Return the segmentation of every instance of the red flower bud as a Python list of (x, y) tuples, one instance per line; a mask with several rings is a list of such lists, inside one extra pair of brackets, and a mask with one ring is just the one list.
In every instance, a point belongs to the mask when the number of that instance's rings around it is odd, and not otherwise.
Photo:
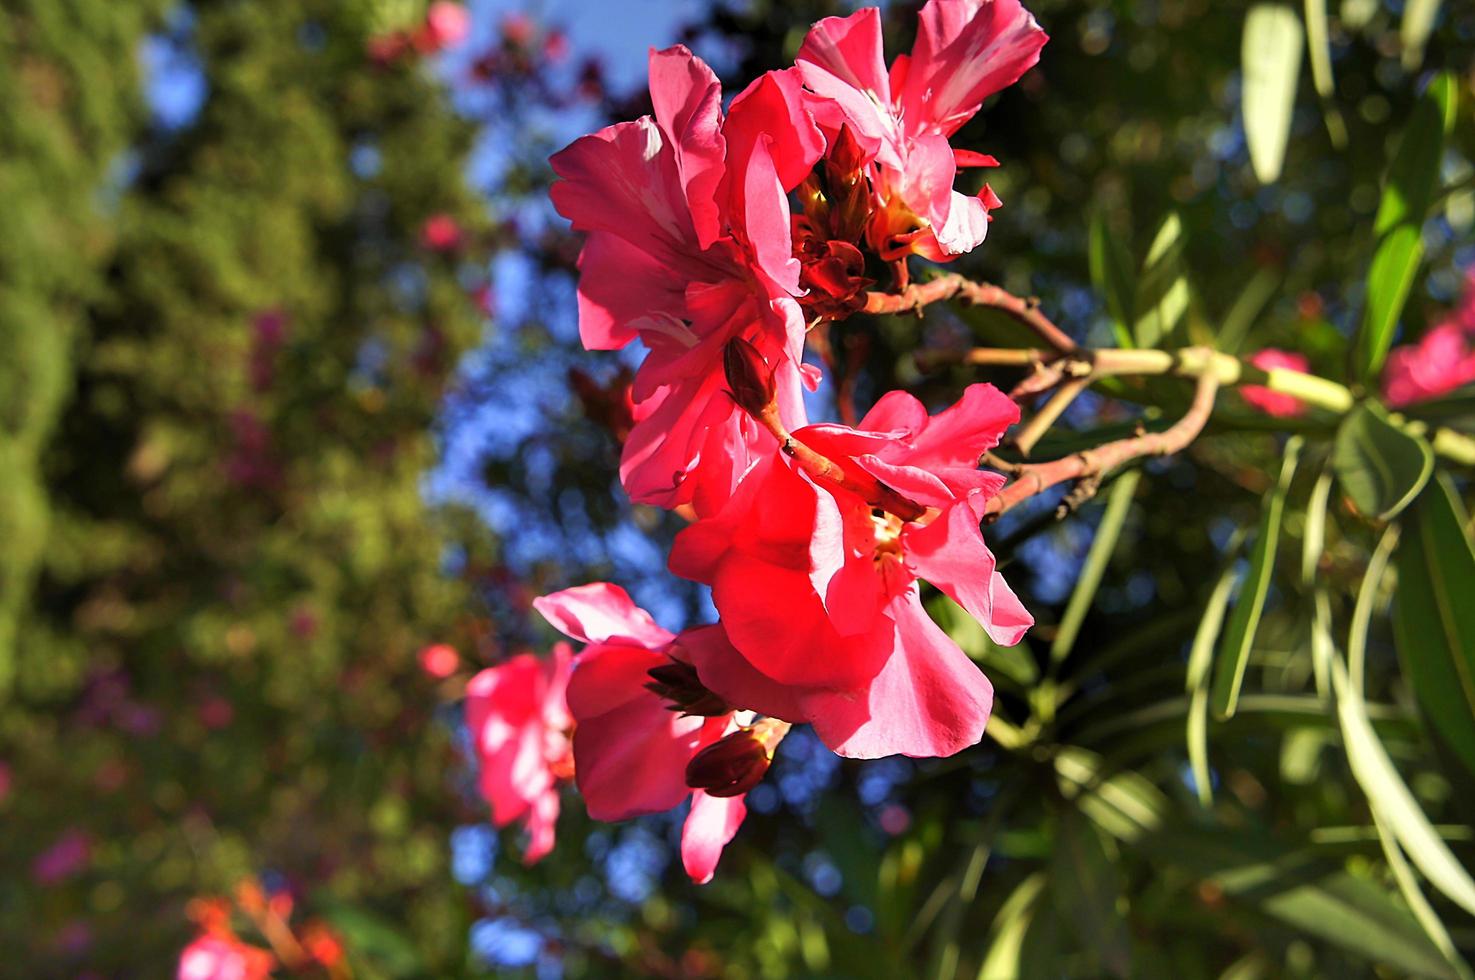
[(864, 148), (857, 139), (848, 123), (842, 125), (835, 141), (828, 154), (829, 159), (838, 172), (844, 174), (853, 174), (861, 169), (869, 160)]
[(755, 417), (761, 415), (774, 405), (776, 393), (774, 373), (755, 346), (747, 340), (736, 337), (728, 341), (724, 349), (724, 367), (727, 383), (734, 399), (744, 410)]
[(744, 794), (757, 785), (766, 773), (771, 761), (768, 748), (752, 729), (740, 729), (709, 745), (693, 756), (686, 769), (685, 780), (687, 785), (717, 797), (732, 797)]

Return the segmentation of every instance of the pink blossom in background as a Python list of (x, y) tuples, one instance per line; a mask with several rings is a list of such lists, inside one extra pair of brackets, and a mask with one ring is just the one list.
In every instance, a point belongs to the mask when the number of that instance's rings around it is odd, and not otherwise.
[(177, 980), (267, 980), (275, 965), (275, 958), (266, 951), (242, 942), (227, 932), (205, 932), (195, 938), (181, 953), (176, 975)]
[(51, 886), (75, 875), (85, 869), (91, 861), (92, 845), (91, 836), (80, 830), (72, 829), (63, 833), (53, 844), (34, 859), (31, 866), (31, 877), (40, 885)]
[(499, 827), (522, 821), (530, 834), (523, 860), (530, 865), (545, 856), (554, 844), (560, 785), (570, 776), (571, 752), (568, 733), (572, 726), (566, 696), (573, 660), (571, 646), (560, 642), (546, 659), (524, 653), (477, 674), (468, 684), (464, 711), (478, 762), (480, 790), (491, 806), (492, 822)]
[(427, 675), (437, 679), (443, 679), (453, 675), (460, 665), (460, 658), (455, 648), (447, 644), (432, 644), (421, 649), (416, 657), (420, 666)]
[(984, 99), (1012, 84), (1037, 62), (1047, 36), (1017, 0), (930, 0), (919, 13), (917, 40), (910, 55), (898, 55), (888, 70), (884, 64), (880, 10), (870, 6), (845, 17), (830, 17), (815, 23), (799, 50), (797, 66), (812, 97), (805, 101), (833, 146), (843, 123), (855, 133), (875, 167), (874, 184), (880, 206), (873, 220), (870, 242), (888, 260), (913, 250), (940, 262), (971, 250), (985, 239), (989, 210), (1000, 204), (987, 187), (975, 197), (952, 190), (958, 166), (995, 166), (992, 157), (951, 148), (948, 139), (979, 111)]
[(0, 806), (4, 803), (9, 796), (13, 785), (13, 771), (9, 763), (0, 761)]
[[(1238, 390), (1247, 403), (1271, 416), (1280, 417), (1292, 417), (1302, 414), (1305, 410), (1303, 403), (1293, 396), (1271, 390), (1263, 386), (1245, 385)], [(1309, 370), (1309, 361), (1303, 354), (1266, 347), (1249, 358), (1248, 363), (1261, 370), (1284, 369), (1305, 373)]]
[(1464, 328), (1458, 318), (1452, 318), (1430, 329), (1417, 343), (1398, 347), (1389, 353), (1384, 369), (1384, 393), (1387, 404), (1393, 407), (1402, 407), (1440, 396), (1464, 385), (1475, 383), (1475, 326)]
[(696, 755), (738, 729), (734, 712), (722, 704), (689, 703), (680, 714), (652, 688), (665, 671), (680, 670), (697, 650), (705, 657), (736, 657), (719, 625), (673, 634), (663, 629), (619, 587), (598, 582), (541, 597), (533, 604), (554, 627), (585, 644), (569, 686), (569, 705), (575, 720), (574, 748), (576, 781), (592, 819), (615, 821), (668, 810), (690, 797), (693, 803), (682, 832), (683, 865), (692, 879), (701, 884), (711, 879), (724, 847), (733, 838), (746, 813), (744, 793), (717, 797), (687, 784), (686, 770)]
[(451, 253), (458, 249), (462, 241), (462, 230), (454, 217), (445, 213), (437, 213), (427, 218), (421, 228), (421, 244), (428, 251), (443, 254)]
[(457, 46), (469, 35), (471, 27), (471, 15), (461, 3), (450, 0), (435, 0), (428, 8), (422, 29), (417, 38), (419, 48), (429, 54)]
[(721, 85), (708, 66), (680, 45), (650, 55), (650, 87), (655, 115), (607, 127), (570, 145), (550, 160), (559, 178), (550, 191), (555, 208), (587, 236), (579, 261), (580, 334), (586, 349), (619, 349), (639, 338), (650, 351), (634, 383), (635, 423), (624, 445), (620, 479), (634, 501), (670, 508), (689, 503), (706, 512), (726, 498), (751, 461), (774, 446), (773, 438), (735, 407), (724, 391), (722, 352), (729, 338), (742, 337), (752, 343), (775, 369), (781, 415), (792, 428), (805, 420), (800, 387), (805, 321), (797, 301), (800, 265), (793, 257), (787, 194), (806, 177), (823, 150), (823, 137), (802, 105), (799, 80), (793, 72), (768, 72), (735, 97), (724, 115)]
[(894, 391), (882, 398), (855, 429), (819, 424), (797, 431), (793, 437), (851, 472), (867, 474), (920, 505), (920, 516), (898, 517), (840, 485), (814, 478), (778, 451), (755, 464), (724, 508), (678, 533), (670, 561), (672, 572), (709, 585), (728, 637), (741, 657), (716, 657), (694, 649), (692, 660), (705, 686), (735, 704), (792, 722), (810, 722), (823, 742), (839, 754), (859, 758), (948, 756), (980, 740), (992, 706), (991, 683), (922, 608), (917, 579), (926, 579), (960, 604), (1001, 645), (1017, 644), (1033, 620), (998, 572), (979, 528), (986, 503), (1004, 484), (1003, 476), (977, 470), (977, 461), (1019, 417), (1018, 406), (991, 385), (974, 384), (955, 405), (932, 418), (912, 395)]

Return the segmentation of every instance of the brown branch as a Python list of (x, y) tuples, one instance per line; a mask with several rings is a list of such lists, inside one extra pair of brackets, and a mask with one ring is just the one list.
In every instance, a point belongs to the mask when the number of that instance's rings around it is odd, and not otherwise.
[(1125, 463), (1141, 457), (1170, 455), (1182, 451), (1197, 437), (1207, 422), (1212, 411), (1219, 385), (1217, 374), (1206, 371), (1198, 377), (1194, 398), (1188, 412), (1169, 429), (1156, 433), (1146, 433), (1113, 442), (1060, 459), (1044, 463), (1018, 466), (1015, 480), (986, 504), (985, 520), (992, 520), (1030, 497), (1058, 484), (1071, 480), (1094, 481)]
[(1041, 311), (1038, 299), (1018, 297), (995, 285), (973, 282), (958, 274), (949, 274), (924, 284), (912, 284), (897, 293), (868, 292), (864, 311), (873, 314), (914, 312), (920, 314), (925, 305), (958, 297), (969, 305), (992, 308), (1005, 312), (1040, 336), (1045, 342), (1057, 351), (1068, 353), (1077, 350), (1077, 344)]

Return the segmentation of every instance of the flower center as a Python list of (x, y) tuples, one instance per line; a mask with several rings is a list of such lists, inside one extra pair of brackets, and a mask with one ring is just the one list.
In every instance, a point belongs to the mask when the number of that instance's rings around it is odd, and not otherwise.
[(900, 535), (904, 524), (900, 518), (880, 508), (872, 508), (871, 515), (875, 540), (875, 547), (873, 559), (878, 566), (888, 559), (899, 563), (904, 555)]

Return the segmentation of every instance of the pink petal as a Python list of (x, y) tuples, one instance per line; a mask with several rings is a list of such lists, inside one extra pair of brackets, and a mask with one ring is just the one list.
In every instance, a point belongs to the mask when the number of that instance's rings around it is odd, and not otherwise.
[(825, 139), (809, 112), (802, 92), (800, 75), (792, 69), (764, 73), (733, 99), (723, 130), (729, 144), (728, 166), (741, 170), (759, 142), (768, 142), (776, 174), (784, 192), (790, 191), (806, 178), (825, 150)]
[(1017, 423), (1020, 414), (1018, 405), (991, 384), (974, 384), (968, 386), (957, 402), (929, 420), (924, 428), (897, 449), (878, 453), (888, 461), (931, 470), (947, 467), (977, 468), (980, 454), (997, 446), (1010, 425)]
[(1033, 621), (996, 570), (995, 559), (984, 542), (975, 511), (967, 501), (957, 501), (927, 525), (908, 525), (902, 534), (907, 561), (917, 574), (949, 595), (976, 619), (995, 642), (1007, 646), (1018, 643)]
[(692, 794), (692, 806), (683, 828), (681, 850), (684, 868), (695, 883), (704, 884), (711, 880), (724, 848), (732, 840), (746, 815), (746, 805), (742, 796), (726, 798), (713, 797), (697, 789)]
[[(805, 84), (818, 98), (812, 105), (838, 107), (844, 122), (848, 122), (867, 150), (879, 153), (878, 160), (888, 166), (899, 167), (901, 162), (896, 141), (899, 135), (897, 121), (893, 118), (891, 89), (884, 65), (879, 11), (872, 6), (845, 17), (828, 17), (815, 24), (800, 47), (796, 63)], [(841, 119), (829, 118), (820, 107), (821, 123), (829, 129), (838, 130)]]
[(722, 225), (715, 194), (725, 171), (726, 143), (721, 132), (721, 84), (711, 69), (684, 46), (678, 45), (660, 51), (651, 51), (649, 58), (650, 90), (655, 118), (676, 152), (676, 164), (700, 248), (708, 248), (719, 236)]
[(684, 631), (676, 641), (683, 656), (696, 670), (703, 685), (739, 710), (747, 710), (793, 722), (807, 721), (799, 696), (803, 690), (780, 684), (758, 671), (733, 647), (722, 626), (719, 622), (711, 626)]
[(836, 753), (853, 758), (877, 758), (897, 754), (915, 757), (946, 757), (980, 741), (992, 707), (992, 687), (987, 679), (947, 635), (927, 616), (914, 589), (894, 601), (887, 611), (896, 621), (894, 652), (868, 686), (849, 693), (816, 693), (806, 697), (806, 707), (819, 738)]
[(527, 819), (527, 826), (529, 837), (522, 859), (525, 865), (535, 864), (550, 852), (554, 846), (556, 825), (560, 809), (560, 798), (557, 789), (551, 789), (534, 800)]
[(704, 732), (713, 726), (700, 718), (682, 717), (666, 709), (665, 703), (643, 686), (650, 681), (648, 669), (668, 662), (666, 656), (631, 647), (599, 646), (587, 648), (569, 684), (569, 703), (577, 724), (573, 740), (576, 782), (592, 819), (610, 821), (667, 810), (678, 804), (689, 791), (684, 780), (685, 765), (699, 748), (720, 735), (727, 719), (719, 719), (714, 733)]
[(533, 606), (554, 627), (574, 639), (585, 643), (624, 642), (648, 648), (663, 647), (672, 640), (672, 634), (657, 625), (647, 612), (636, 606), (624, 589), (609, 583), (594, 583), (572, 588), (534, 599)]
[(1047, 36), (1017, 0), (930, 0), (919, 14), (918, 34), (903, 87), (895, 93), (908, 133), (933, 132), (949, 137), (977, 112), (984, 99), (1010, 85), (1036, 63)]

